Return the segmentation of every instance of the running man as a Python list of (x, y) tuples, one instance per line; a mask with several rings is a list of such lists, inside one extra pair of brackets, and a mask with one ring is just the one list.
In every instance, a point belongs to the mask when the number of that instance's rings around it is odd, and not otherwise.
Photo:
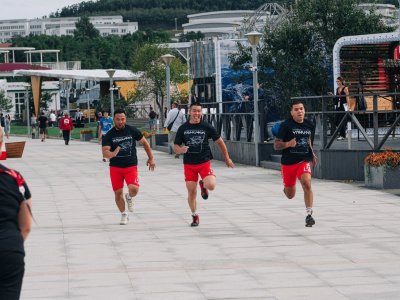
[[(112, 186), (115, 196), (115, 201), (118, 208), (121, 213), (121, 218), (120, 225), (126, 225), (129, 221), (129, 212), (133, 212), (133, 198), (137, 195), (139, 188), (139, 182), (137, 166), (138, 162), (137, 160), (136, 141), (143, 145), (145, 151), (148, 157), (147, 165), (152, 172), (155, 167), (155, 163), (152, 151), (149, 144), (138, 129), (132, 126), (126, 125), (126, 115), (125, 111), (121, 109), (117, 109), (114, 113), (114, 127), (103, 137), (102, 144), (102, 149), (103, 157), (110, 159), (110, 175)], [(125, 199), (127, 203), (127, 209), (126, 209), (123, 192), (124, 180), (128, 187), (128, 193), (125, 194)]]
[(223, 155), (228, 168), (233, 168), (234, 164), (230, 158), (225, 144), (215, 128), (206, 122), (202, 121), (202, 105), (198, 102), (193, 102), (190, 106), (189, 113), (190, 117), (189, 121), (180, 126), (177, 132), (174, 144), (175, 153), (184, 155), (183, 159), (185, 180), (188, 193), (188, 203), (192, 213), (192, 227), (199, 225), (199, 216), (197, 213), (197, 201), (196, 203), (198, 175), (202, 178), (199, 182), (202, 199), (208, 199), (208, 191), (214, 190), (216, 186), (216, 178), (211, 167), (210, 161), (213, 157), (210, 149), (208, 140), (211, 138), (219, 147)]
[(307, 215), (305, 221), (307, 227), (311, 227), (316, 223), (312, 216), (313, 198), (313, 193), (311, 187), (311, 169), (310, 162), (316, 165), (316, 157), (312, 148), (315, 130), (315, 126), (310, 121), (305, 119), (305, 109), (302, 102), (294, 100), (291, 105), (291, 118), (284, 121), (281, 125), (274, 144), (275, 150), (282, 150), (281, 166), (281, 170), (284, 186), (284, 193), (288, 199), (292, 199), (296, 193), (296, 178), (300, 180), (304, 194), (304, 199)]

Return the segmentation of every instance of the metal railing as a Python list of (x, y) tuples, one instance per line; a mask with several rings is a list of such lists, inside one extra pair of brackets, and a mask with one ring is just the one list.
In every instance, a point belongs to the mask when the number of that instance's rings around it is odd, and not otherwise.
[[(372, 107), (369, 107), (365, 110), (338, 111), (332, 106), (340, 96), (329, 95), (325, 96), (301, 97), (293, 97), (292, 100), (299, 100), (304, 103), (308, 118), (312, 119), (316, 125), (316, 134), (320, 135), (321, 149), (329, 149), (335, 140), (343, 126), (347, 126), (347, 131), (348, 149), (352, 149), (353, 133), (354, 129), (363, 136), (371, 149), (375, 151), (381, 150), (391, 134), (393, 138), (396, 138), (396, 128), (399, 124), (400, 118), (400, 110), (396, 107), (398, 96), (400, 99), (400, 93), (386, 93), (384, 94), (372, 93), (366, 94), (350, 94), (348, 97), (358, 99), (364, 97), (372, 97)], [(386, 109), (379, 109), (378, 101), (383, 102), (388, 101), (393, 108), (388, 110), (388, 105), (384, 105)], [(332, 122), (336, 118), (340, 122)], [(337, 115), (341, 116), (338, 119)]]

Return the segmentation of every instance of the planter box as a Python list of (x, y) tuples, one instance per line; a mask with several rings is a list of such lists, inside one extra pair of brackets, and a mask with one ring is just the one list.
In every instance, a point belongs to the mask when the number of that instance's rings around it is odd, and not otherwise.
[(5, 143), (6, 152), (7, 154), (7, 158), (21, 158), (24, 150), (25, 145), (25, 141), (21, 141), (23, 142), (17, 142)]
[(400, 188), (400, 167), (393, 168), (386, 166), (375, 167), (364, 165), (364, 171), (365, 185), (369, 187), (377, 188), (382, 189), (396, 189)]
[(93, 139), (93, 134), (91, 133), (86, 133), (84, 134), (80, 134), (80, 140), (83, 141), (91, 141), (89, 140)]

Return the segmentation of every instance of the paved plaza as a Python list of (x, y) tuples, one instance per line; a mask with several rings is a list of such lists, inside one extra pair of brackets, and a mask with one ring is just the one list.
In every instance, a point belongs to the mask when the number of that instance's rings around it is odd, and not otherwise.
[[(7, 159), (4, 164), (21, 172), (29, 184), (33, 197), (33, 210), (36, 222), (26, 244), (26, 271), (21, 299), (136, 299), (140, 300), (271, 299), (400, 299), (400, 197), (383, 192), (335, 181), (313, 180), (316, 225), (310, 229), (304, 226), (305, 211), (301, 192), (292, 200), (284, 199), (280, 172), (241, 165), (229, 170), (222, 162), (214, 161), (213, 166), (219, 185), (206, 201), (199, 198), (200, 227), (190, 228), (191, 217), (186, 198), (182, 160), (161, 152), (154, 152), (157, 165), (155, 173), (148, 171), (145, 166), (146, 156), (143, 148), (139, 148), (140, 190), (130, 224), (119, 226), (120, 216), (115, 204), (108, 174), (108, 164), (101, 162), (100, 146), (94, 143), (73, 141), (67, 147), (62, 140), (28, 140), (22, 159)], [(12, 137), (15, 142), (24, 138)]]

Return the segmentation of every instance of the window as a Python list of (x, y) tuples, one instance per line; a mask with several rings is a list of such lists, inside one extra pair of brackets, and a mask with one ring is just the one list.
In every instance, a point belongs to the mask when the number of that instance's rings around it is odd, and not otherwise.
[(22, 119), (22, 114), (24, 113), (25, 105), (25, 93), (15, 93), (15, 118)]

